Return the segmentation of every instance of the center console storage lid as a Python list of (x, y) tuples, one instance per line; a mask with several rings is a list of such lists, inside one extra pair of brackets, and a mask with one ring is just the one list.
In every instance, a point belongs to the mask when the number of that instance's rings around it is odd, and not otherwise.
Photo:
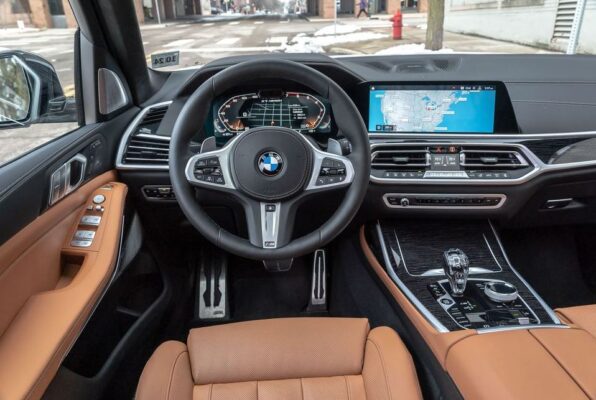
[(590, 335), (579, 329), (553, 329), (513, 330), (469, 336), (451, 346), (446, 359), (446, 369), (458, 387), (463, 397), (467, 399), (587, 399), (596, 397), (596, 384), (594, 379), (589, 379), (596, 376), (596, 366), (588, 363), (596, 357), (596, 343)]

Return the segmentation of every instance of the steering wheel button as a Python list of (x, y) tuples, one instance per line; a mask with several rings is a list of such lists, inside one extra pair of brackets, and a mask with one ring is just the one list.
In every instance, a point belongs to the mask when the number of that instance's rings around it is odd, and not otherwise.
[(217, 158), (210, 158), (208, 159), (207, 160), (207, 165), (210, 166), (219, 166), (219, 159)]
[(215, 183), (220, 184), (225, 184), (225, 181), (223, 177), (219, 176), (215, 177)]
[(198, 159), (195, 165), (195, 167), (206, 167), (207, 165), (207, 160), (203, 159)]

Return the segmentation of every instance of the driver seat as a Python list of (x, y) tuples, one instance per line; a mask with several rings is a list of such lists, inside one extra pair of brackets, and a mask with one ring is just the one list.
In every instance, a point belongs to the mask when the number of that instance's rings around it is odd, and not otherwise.
[(168, 341), (159, 346), (146, 365), (137, 388), (136, 400), (366, 400), (397, 400), (422, 398), (412, 358), (395, 331), (387, 327), (381, 327), (370, 330), (367, 319), (335, 318), (287, 318), (244, 322), (194, 329), (190, 331), (187, 344), (175, 341)]

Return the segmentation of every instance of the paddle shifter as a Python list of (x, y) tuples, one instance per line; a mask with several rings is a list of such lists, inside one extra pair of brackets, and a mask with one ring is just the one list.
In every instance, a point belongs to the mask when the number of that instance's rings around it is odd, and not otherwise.
[(465, 253), (459, 249), (450, 249), (444, 252), (444, 261), (445, 259), (444, 271), (450, 284), (452, 296), (457, 297), (462, 296), (465, 290), (469, 272), (469, 260)]

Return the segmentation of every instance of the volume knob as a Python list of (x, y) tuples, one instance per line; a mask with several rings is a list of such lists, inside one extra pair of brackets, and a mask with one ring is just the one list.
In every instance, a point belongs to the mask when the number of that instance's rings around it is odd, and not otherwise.
[(400, 203), (402, 207), (406, 207), (410, 205), (410, 202), (408, 198), (402, 198), (400, 201)]

